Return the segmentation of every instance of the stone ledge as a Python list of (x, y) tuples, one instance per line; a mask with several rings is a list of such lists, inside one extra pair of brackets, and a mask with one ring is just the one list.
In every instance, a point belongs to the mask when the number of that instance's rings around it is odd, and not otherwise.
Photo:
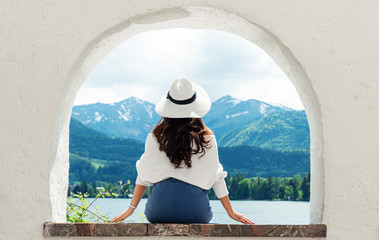
[(321, 238), (326, 236), (327, 229), (326, 225), (254, 225), (232, 224), (161, 224), (139, 223), (55, 223), (45, 222), (43, 228), (43, 233), (44, 237), (49, 237), (96, 236), (102, 236), (106, 237), (113, 236), (187, 236), (210, 237), (232, 237), (236, 236), (247, 237), (315, 237)]

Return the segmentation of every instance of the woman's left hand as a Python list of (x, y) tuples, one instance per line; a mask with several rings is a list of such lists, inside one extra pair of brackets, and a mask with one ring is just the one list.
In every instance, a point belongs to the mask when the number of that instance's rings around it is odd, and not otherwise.
[(119, 215), (113, 218), (110, 222), (111, 223), (117, 222), (121, 222), (125, 220), (125, 219), (133, 214), (134, 210), (134, 209), (129, 207), (128, 209)]

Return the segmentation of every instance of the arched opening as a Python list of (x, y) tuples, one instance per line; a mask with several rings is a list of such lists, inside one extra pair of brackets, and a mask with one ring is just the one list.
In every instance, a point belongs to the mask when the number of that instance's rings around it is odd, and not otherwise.
[[(317, 99), (314, 93), (310, 82), (306, 74), (289, 50), (274, 36), (262, 28), (246, 21), (236, 15), (215, 9), (198, 7), (188, 7), (184, 8), (177, 8), (137, 17), (126, 22), (120, 24), (96, 39), (86, 48), (73, 67), (67, 79), (67, 85), (65, 90), (62, 94), (60, 110), (57, 117), (56, 137), (59, 141), (55, 144), (57, 155), (53, 157), (50, 179), (51, 198), (53, 214), (53, 221), (60, 222), (64, 220), (67, 181), (68, 170), (62, 174), (62, 169), (68, 169), (68, 125), (71, 113), (71, 109), (77, 92), (88, 74), (100, 60), (106, 56), (108, 52), (121, 42), (136, 33), (150, 30), (177, 27), (196, 28), (207, 28), (227, 31), (241, 36), (259, 46), (266, 51), (290, 78), (297, 90), (304, 105), (308, 118), (311, 137), (311, 172), (312, 176), (311, 189), (311, 223), (320, 223), (322, 215), (322, 203), (323, 199), (322, 192), (322, 131)], [(65, 186), (61, 183), (66, 182)]]

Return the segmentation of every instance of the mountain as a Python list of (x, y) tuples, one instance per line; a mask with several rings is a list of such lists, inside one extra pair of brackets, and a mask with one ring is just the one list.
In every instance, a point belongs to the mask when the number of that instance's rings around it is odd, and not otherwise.
[[(155, 112), (153, 104), (135, 97), (131, 97), (118, 103), (108, 104), (99, 103), (86, 105), (74, 106), (72, 112), (72, 117), (78, 120), (85, 125), (101, 132), (107, 135), (122, 138), (132, 138), (144, 142), (148, 133), (152, 130), (153, 126), (159, 122), (160, 116)], [(219, 145), (233, 145), (230, 142), (234, 134), (244, 131), (248, 124), (272, 114), (279, 113), (290, 112), (294, 110), (280, 105), (275, 105), (252, 99), (244, 101), (227, 95), (218, 99), (213, 103), (210, 111), (203, 119), (206, 125), (212, 129), (220, 141)], [(300, 148), (294, 145), (295, 149)], [(301, 136), (305, 138), (308, 136)]]
[[(136, 162), (144, 152), (144, 143), (134, 140), (111, 137), (85, 126), (77, 120), (71, 118), (70, 127), (70, 172), (69, 177), (70, 183), (85, 180), (87, 183), (96, 181), (113, 182), (131, 180), (133, 185), (137, 175), (135, 165)], [(257, 176), (266, 177), (270, 176), (277, 177), (288, 177), (298, 174), (306, 173), (310, 170), (309, 151), (304, 150), (300, 151), (276, 151), (250, 146), (235, 146), (233, 147), (219, 147), (219, 158), (225, 169), (230, 175), (241, 173), (248, 177), (253, 177)]]
[(105, 160), (120, 161), (126, 161), (132, 158), (139, 158), (141, 153), (144, 149), (144, 143), (138, 141), (133, 139), (127, 139), (111, 137), (108, 136), (84, 125), (75, 119), (71, 118), (70, 124), (69, 143), (69, 150), (70, 154), (74, 154), (88, 158), (96, 158)]
[[(234, 97), (227, 95), (212, 103), (211, 109), (207, 115), (203, 118), (206, 125), (211, 128), (219, 139), (223, 139), (225, 134), (230, 132), (241, 131), (241, 126), (271, 114), (289, 111), (289, 108), (285, 108), (277, 106), (274, 106), (264, 102), (252, 99), (244, 101)], [(223, 142), (220, 142), (220, 145), (223, 145)]]
[(72, 110), (72, 117), (79, 121), (85, 125), (110, 136), (125, 138), (131, 138), (145, 142), (146, 136), (152, 129), (154, 125), (158, 123), (160, 116), (154, 111), (155, 105), (135, 97), (131, 97), (119, 102), (110, 104), (99, 103), (84, 105), (74, 106)]
[(224, 168), (228, 173), (230, 175), (234, 176), (237, 174), (242, 174), (247, 177), (253, 177), (257, 176), (266, 177), (289, 177), (297, 174), (301, 175), (310, 171), (310, 156), (309, 151), (305, 150), (277, 151), (252, 146), (240, 145), (242, 146), (228, 147), (219, 147), (219, 155), (220, 161)]
[(213, 126), (217, 126), (220, 122), (220, 120), (224, 120), (227, 125), (231, 123), (240, 122), (246, 122), (266, 116), (270, 114), (275, 113), (286, 111), (292, 111), (293, 109), (287, 107), (281, 106), (276, 106), (260, 101), (252, 99), (244, 101), (229, 95), (220, 98), (213, 102), (211, 109), (208, 113), (203, 119)]
[(140, 157), (144, 150), (144, 143), (131, 139), (126, 139), (110, 137), (84, 125), (80, 122), (73, 118), (71, 118), (70, 124), (69, 147), (70, 156), (69, 159), (70, 167), (69, 182), (86, 180), (88, 182), (98, 181), (115, 182), (119, 180), (135, 179), (136, 177), (135, 163)]
[(285, 112), (275, 113), (255, 120), (239, 128), (239, 130), (233, 130), (219, 138), (220, 145), (227, 146), (232, 146), (247, 145), (280, 150), (301, 149), (305, 149), (309, 150), (310, 144), (309, 128), (307, 118), (304, 111), (287, 111)]

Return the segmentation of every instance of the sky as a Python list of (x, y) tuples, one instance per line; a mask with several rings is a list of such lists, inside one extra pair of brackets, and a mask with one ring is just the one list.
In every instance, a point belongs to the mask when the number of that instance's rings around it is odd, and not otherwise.
[(217, 30), (198, 30), (177, 28), (144, 32), (131, 37), (112, 50), (90, 73), (77, 95), (74, 105), (81, 105), (99, 102), (106, 103), (118, 102), (132, 96), (151, 102), (155, 104), (160, 98), (166, 95), (172, 83), (175, 79), (183, 77), (200, 85), (206, 90), (213, 102), (222, 96), (229, 95), (243, 100), (254, 99), (269, 103), (278, 103), (299, 110), (304, 108), (293, 84), (268, 54), (256, 45), (237, 35)]

